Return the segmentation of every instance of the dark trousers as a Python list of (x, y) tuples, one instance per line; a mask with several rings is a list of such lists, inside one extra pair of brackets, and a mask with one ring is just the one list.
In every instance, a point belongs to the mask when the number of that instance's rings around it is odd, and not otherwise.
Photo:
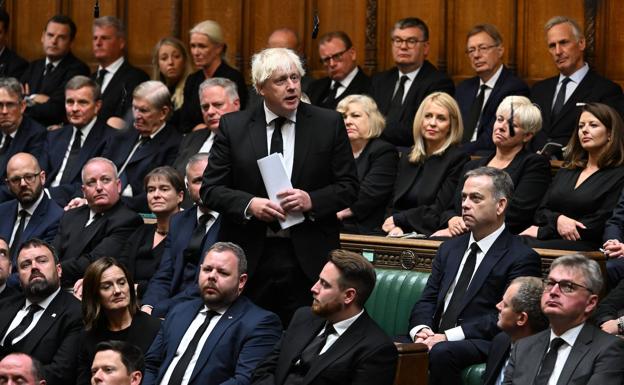
[(464, 368), (472, 365), (485, 362), (487, 359), (487, 354), (489, 349), (490, 341), (480, 340), (447, 341), (436, 344), (429, 352), (429, 385), (462, 384), (461, 373)]

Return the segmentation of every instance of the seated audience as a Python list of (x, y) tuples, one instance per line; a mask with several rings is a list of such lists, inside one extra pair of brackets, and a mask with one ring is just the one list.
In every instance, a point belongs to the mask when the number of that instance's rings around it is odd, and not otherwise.
[(621, 279), (624, 278), (624, 189), (621, 194), (611, 216), (606, 222), (603, 237), (603, 244), (602, 248), (606, 257), (608, 258), (606, 263), (608, 276), (608, 287), (613, 288), (618, 285)]
[(13, 77), (19, 80), (30, 63), (17, 54), (7, 46), (7, 42), (9, 34), (10, 16), (3, 7), (0, 10), (0, 77)]
[(624, 380), (624, 367), (621, 363), (624, 356), (624, 340), (604, 332), (587, 321), (589, 317), (596, 307), (602, 287), (602, 275), (598, 263), (581, 255), (574, 254), (560, 257), (552, 262), (548, 276), (544, 281), (544, 290), (541, 301), (542, 310), (550, 322), (550, 328), (536, 334), (517, 341), (512, 350), (505, 374), (504, 384), (524, 385), (529, 384), (555, 384), (562, 385), (585, 384), (621, 384)]
[(120, 341), (100, 342), (96, 347), (96, 351), (91, 370), (91, 384), (100, 385), (140, 385), (143, 376), (144, 366), (144, 355), (136, 346)]
[(339, 102), (337, 109), (343, 116), (353, 155), (355, 159), (360, 186), (357, 200), (349, 207), (340, 211), (336, 214), (342, 225), (341, 231), (350, 233), (363, 234), (382, 234), (380, 227), (383, 221), (386, 209), (392, 196), (393, 186), (396, 179), (398, 156), (395, 147), (379, 138), (385, 126), (385, 121), (372, 98), (364, 95), (348, 95)]
[(132, 111), (134, 119), (134, 129), (122, 130), (114, 133), (109, 139), (103, 151), (103, 156), (113, 161), (118, 168), (121, 185), (123, 202), (130, 208), (138, 212), (148, 212), (146, 193), (143, 186), (145, 175), (155, 167), (173, 164), (177, 154), (181, 136), (172, 125), (166, 123), (172, 112), (171, 99), (167, 87), (159, 81), (147, 81), (137, 86), (134, 90), (132, 104)]
[(313, 300), (312, 306), (300, 308), (295, 314), (281, 341), (275, 347), (272, 353), (255, 369), (252, 384), (257, 385), (292, 384), (389, 385), (393, 384), (397, 362), (397, 351), (391, 340), (369, 316), (363, 306), (374, 288), (376, 278), (373, 266), (360, 255), (349, 251), (341, 250), (332, 250), (329, 255), (329, 260), (322, 270), (317, 281), (311, 289)]
[(158, 269), (165, 247), (165, 239), (169, 232), (170, 218), (179, 211), (184, 194), (184, 182), (182, 176), (172, 168), (168, 166), (156, 167), (145, 176), (145, 187), (149, 209), (156, 217), (156, 223), (145, 223), (138, 227), (129, 238), (118, 259), (125, 264), (136, 285), (137, 298), (141, 299), (146, 291), (149, 281)]
[[(492, 133), (492, 140), (497, 151), (489, 156), (469, 161), (462, 170), (462, 176), (468, 171), (483, 166), (487, 166), (502, 169), (510, 175), (514, 184), (514, 193), (506, 213), (506, 226), (511, 233), (518, 234), (532, 224), (535, 212), (551, 180), (551, 173), (550, 164), (546, 158), (525, 149), (526, 145), (539, 130), (541, 126), (541, 115), (539, 109), (530, 102), (526, 97), (518, 96), (507, 96), (498, 107)], [(458, 185), (452, 204), (452, 209), (446, 211), (441, 215), (440, 224), (445, 228), (433, 234), (433, 236), (449, 237), (463, 234), (468, 230), (461, 216), (461, 191), (463, 180)], [(509, 126), (513, 123), (513, 132)]]
[(413, 231), (429, 236), (439, 228), (440, 215), (452, 199), (464, 165), (470, 158), (456, 146), (461, 142), (463, 129), (461, 117), (457, 104), (451, 96), (445, 93), (435, 92), (426, 97), (418, 109), (413, 125), (414, 146), (400, 158), (392, 202), (392, 216), (388, 217), (383, 224), (382, 229), (391, 236), (399, 236)]
[(79, 337), (82, 324), (79, 301), (60, 287), (60, 277), (63, 272), (56, 250), (45, 242), (35, 238), (23, 243), (17, 258), (18, 273), (23, 295), (4, 303), (0, 318), (0, 358), (14, 352), (26, 353), (42, 362), (42, 376), (48, 385), (64, 385), (76, 383), (76, 363), (79, 346)]
[(7, 300), (12, 297), (20, 294), (20, 290), (11, 287), (7, 285), (7, 281), (12, 271), (13, 266), (12, 259), (9, 254), (9, 248), (6, 239), (0, 236), (0, 308), (2, 308), (2, 302)]
[(186, 384), (190, 385), (210, 383), (215, 384), (249, 384), (252, 372), (257, 365), (273, 348), (282, 334), (282, 327), (278, 316), (255, 305), (241, 293), (247, 281), (247, 261), (244, 251), (238, 246), (231, 243), (219, 242), (210, 247), (203, 257), (197, 279), (201, 298), (186, 302), (175, 307), (165, 320), (155, 340), (146, 356), (146, 371), (143, 385), (166, 384)]
[(0, 384), (7, 384), (34, 385), (46, 385), (46, 382), (42, 375), (42, 367), (40, 362), (35, 358), (23, 353), (12, 353), (0, 360)]
[(596, 250), (601, 245), (605, 223), (611, 215), (624, 184), (624, 123), (617, 112), (609, 106), (597, 103), (584, 104), (577, 126), (577, 134), (572, 136), (567, 144), (566, 165), (558, 171), (535, 214), (534, 224), (520, 234), (527, 236), (530, 246), (559, 249), (580, 250)]
[(139, 310), (133, 279), (124, 266), (112, 257), (102, 257), (90, 265), (85, 272), (82, 290), (82, 312), (85, 329), (81, 337), (81, 349), (78, 359), (78, 385), (90, 384), (92, 362), (97, 350), (97, 345), (104, 341), (122, 341), (137, 346), (144, 355), (149, 348), (160, 328), (160, 320)]
[(219, 24), (211, 20), (205, 20), (195, 25), (190, 31), (190, 49), (194, 64), (199, 70), (188, 77), (184, 87), (184, 103), (182, 107), (181, 130), (186, 133), (205, 127), (202, 117), (199, 98), (199, 86), (204, 80), (214, 77), (223, 77), (232, 80), (237, 86), (237, 91), (240, 98), (241, 109), (245, 108), (247, 101), (246, 83), (243, 76), (239, 71), (228, 65), (225, 61), (226, 46), (222, 30)]
[(184, 100), (184, 86), (187, 78), (192, 71), (191, 59), (183, 43), (179, 39), (170, 36), (160, 39), (154, 48), (152, 56), (152, 79), (161, 81), (166, 85), (170, 93), (173, 107), (173, 113), (170, 121), (179, 131), (181, 120), (181, 110)]
[(607, 296), (600, 301), (595, 312), (592, 317), (596, 325), (601, 327), (602, 330), (610, 334), (624, 336), (624, 280), (619, 280), (619, 283), (609, 291)]
[(421, 297), (412, 309), (409, 324), (409, 335), (414, 342), (426, 344), (429, 349), (429, 385), (461, 384), (461, 370), (468, 366), (486, 361), (492, 340), (499, 331), (496, 305), (501, 299), (509, 283), (518, 276), (541, 276), (541, 262), (538, 254), (523, 243), (520, 237), (511, 234), (505, 227), (505, 212), (513, 194), (513, 184), (508, 174), (501, 170), (490, 167), (482, 167), (468, 172), (462, 191), (463, 201), (461, 214), (470, 232), (442, 243), (433, 262), (432, 271)]
[[(82, 278), (87, 267), (101, 256), (119, 255), (129, 237), (143, 222), (141, 217), (123, 205), (119, 198), (121, 189), (121, 184), (115, 166), (109, 159), (97, 157), (89, 160), (82, 169), (82, 176), (83, 184), (82, 189), (84, 196), (83, 205), (66, 211), (61, 219), (58, 232), (53, 243), (60, 255), (63, 272), (61, 282), (63, 289), (71, 289), (77, 281)], [(78, 291), (79, 287), (74, 288)]]

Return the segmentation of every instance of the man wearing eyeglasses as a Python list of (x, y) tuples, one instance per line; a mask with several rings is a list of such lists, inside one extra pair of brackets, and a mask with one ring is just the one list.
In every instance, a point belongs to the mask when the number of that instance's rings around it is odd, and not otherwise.
[(321, 37), (319, 44), (319, 57), (327, 73), (327, 77), (314, 81), (309, 87), (308, 94), (312, 104), (331, 109), (335, 109), (339, 101), (348, 95), (357, 94), (368, 94), (370, 91), (370, 78), (357, 66), (356, 59), (356, 51), (349, 36), (344, 31), (335, 31), (328, 33)]
[(551, 327), (533, 336), (520, 340), (512, 351), (506, 373), (504, 384), (555, 384), (559, 385), (572, 384), (621, 384), (624, 380), (624, 367), (621, 362), (624, 357), (624, 340), (609, 334), (586, 322), (598, 303), (598, 297), (603, 285), (602, 274), (598, 263), (578, 254), (573, 254), (557, 258), (552, 264), (548, 277), (544, 282), (544, 290), (541, 302), (542, 309), (549, 320)]
[(426, 59), (429, 52), (429, 31), (425, 22), (418, 18), (412, 17), (397, 21), (392, 32), (391, 41), (393, 58), (396, 66), (386, 71), (377, 74), (372, 78), (371, 95), (376, 102), (380, 110), (386, 117), (386, 127), (382, 135), (386, 140), (397, 146), (407, 147), (413, 145), (413, 123), (416, 112), (424, 98), (431, 93), (437, 91), (445, 92), (452, 95), (454, 91), (454, 84), (447, 75), (441, 72)]
[(466, 46), (466, 53), (477, 76), (463, 81), (457, 86), (455, 97), (460, 108), (464, 125), (464, 133), (462, 141), (464, 150), (470, 154), (480, 154), (494, 151), (495, 147), (492, 141), (492, 131), (498, 106), (505, 97), (511, 95), (529, 96), (528, 86), (519, 78), (512, 74), (510, 70), (503, 64), (504, 47), (501, 35), (495, 26), (490, 24), (481, 24), (475, 26), (468, 32)]

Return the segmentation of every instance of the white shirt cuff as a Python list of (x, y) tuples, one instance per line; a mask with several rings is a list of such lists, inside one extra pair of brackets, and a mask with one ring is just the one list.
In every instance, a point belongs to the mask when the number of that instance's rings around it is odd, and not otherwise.
[(444, 334), (445, 334), (448, 341), (460, 341), (465, 339), (465, 334), (464, 336), (463, 330), (461, 326), (457, 326), (457, 327), (452, 328), (445, 331)]
[(409, 335), (410, 335), (412, 341), (414, 341), (416, 337), (416, 334), (425, 328), (431, 328), (427, 325), (417, 325), (409, 331)]

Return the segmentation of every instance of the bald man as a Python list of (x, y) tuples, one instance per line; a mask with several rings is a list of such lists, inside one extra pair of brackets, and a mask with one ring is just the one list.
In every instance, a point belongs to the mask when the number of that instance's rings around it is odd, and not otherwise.
[(0, 384), (13, 384), (36, 385), (46, 385), (46, 381), (42, 378), (41, 371), (41, 365), (38, 361), (27, 354), (21, 353), (12, 353), (3, 358), (0, 362)]

